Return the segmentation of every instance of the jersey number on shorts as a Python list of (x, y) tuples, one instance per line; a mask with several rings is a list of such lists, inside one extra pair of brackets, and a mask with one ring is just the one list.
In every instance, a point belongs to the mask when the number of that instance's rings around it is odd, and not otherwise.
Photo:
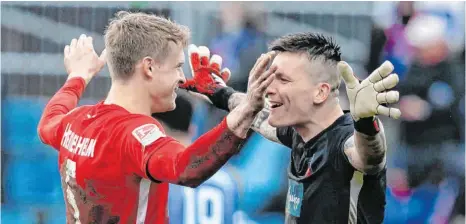
[(184, 224), (195, 224), (199, 223), (206, 224), (212, 224), (223, 223), (224, 205), (224, 196), (221, 190), (217, 188), (209, 186), (203, 186), (196, 189), (188, 188), (183, 188), (184, 198)]
[(68, 202), (72, 207), (74, 211), (73, 215), (76, 221), (75, 224), (80, 224), (79, 215), (79, 211), (76, 203), (75, 196), (72, 189), (71, 185), (77, 181), (75, 181), (76, 177), (76, 162), (73, 161), (69, 159), (67, 159), (65, 163), (65, 172), (66, 194), (66, 198)]

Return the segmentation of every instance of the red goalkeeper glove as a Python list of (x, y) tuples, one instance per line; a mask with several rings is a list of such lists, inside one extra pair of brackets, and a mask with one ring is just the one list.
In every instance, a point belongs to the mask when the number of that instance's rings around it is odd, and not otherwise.
[(204, 46), (197, 47), (196, 45), (190, 45), (188, 49), (189, 58), (189, 62), (192, 72), (193, 78), (180, 85), (180, 87), (189, 91), (196, 92), (207, 96), (216, 107), (221, 109), (228, 110), (228, 97), (235, 92), (232, 88), (227, 86), (226, 83), (229, 80), (231, 73), (227, 67), (221, 70), (222, 58), (218, 55), (213, 55), (209, 62), (210, 53), (209, 49)]

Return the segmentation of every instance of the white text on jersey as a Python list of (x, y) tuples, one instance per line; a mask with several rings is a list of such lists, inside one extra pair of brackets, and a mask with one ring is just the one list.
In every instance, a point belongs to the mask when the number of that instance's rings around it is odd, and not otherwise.
[(94, 150), (96, 142), (96, 139), (84, 138), (71, 131), (71, 125), (67, 124), (61, 143), (61, 146), (71, 152), (81, 156), (92, 157), (94, 156)]

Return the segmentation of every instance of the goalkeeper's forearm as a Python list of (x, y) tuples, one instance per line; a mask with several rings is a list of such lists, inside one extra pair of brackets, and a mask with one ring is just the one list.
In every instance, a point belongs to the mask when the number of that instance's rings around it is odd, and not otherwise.
[(361, 166), (363, 170), (367, 173), (373, 173), (382, 170), (385, 165), (386, 159), (386, 138), (384, 134), (384, 130), (382, 124), (377, 117), (372, 117), (368, 118), (361, 119), (355, 123), (355, 130), (354, 134), (355, 140), (355, 147), (358, 154), (362, 162)]

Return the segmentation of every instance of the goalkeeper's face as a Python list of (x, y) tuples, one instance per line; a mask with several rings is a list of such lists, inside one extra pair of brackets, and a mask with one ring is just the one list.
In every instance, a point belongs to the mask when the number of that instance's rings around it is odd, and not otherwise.
[(277, 66), (277, 70), (275, 73), (275, 78), (271, 84), (267, 87), (267, 94), (270, 104), (271, 111), (268, 120), (270, 125), (276, 127), (280, 127), (300, 125), (310, 122), (310, 118), (316, 109), (316, 102), (318, 100), (319, 85), (314, 82), (310, 73), (321, 71), (322, 63), (311, 63), (307, 55), (302, 53), (281, 52), (276, 56), (272, 64)]
[(168, 52), (163, 60), (159, 61), (154, 61), (147, 66), (146, 73), (151, 74), (147, 80), (148, 89), (152, 102), (151, 113), (160, 113), (174, 110), (176, 107), (175, 100), (177, 96), (176, 91), (181, 83), (186, 82), (182, 67), (185, 61), (185, 57), (182, 46), (171, 43), (170, 52)]

